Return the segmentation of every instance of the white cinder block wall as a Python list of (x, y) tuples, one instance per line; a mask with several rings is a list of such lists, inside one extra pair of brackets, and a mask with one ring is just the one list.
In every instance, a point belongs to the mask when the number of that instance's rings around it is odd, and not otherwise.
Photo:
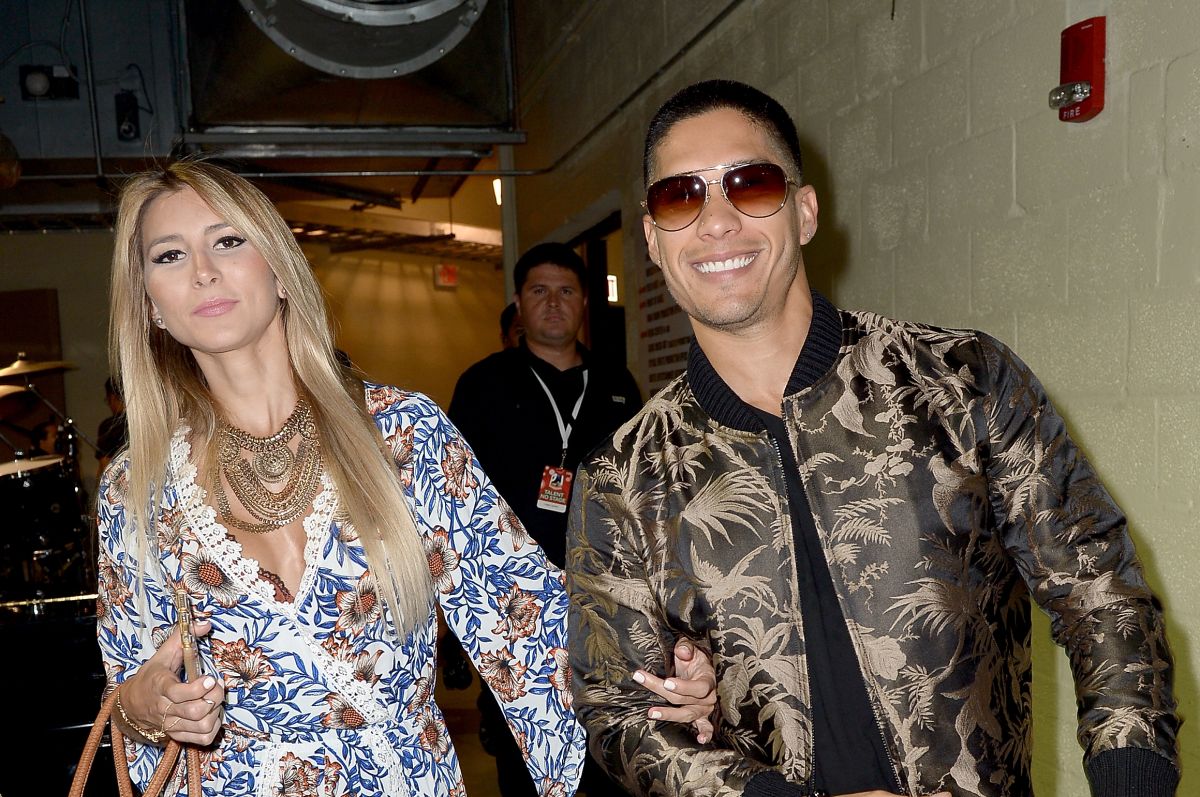
[[(806, 147), (807, 173), (821, 200), (821, 231), (804, 253), (813, 282), (840, 304), (933, 323), (986, 329), (1012, 345), (1034, 367), (1129, 518), (1151, 581), (1167, 608), (1183, 712), (1195, 713), (1200, 655), (1198, 551), (1200, 537), (1200, 3), (1185, 0), (895, 0), (862, 0), (608, 0), (574, 4), (517, 0), (518, 68), (522, 121), (530, 140), (517, 154), (522, 168), (560, 163), (550, 174), (517, 182), (521, 243), (527, 245), (578, 223), (599, 197), (616, 186), (625, 220), (627, 280), (637, 286), (645, 261), (639, 216), (641, 143), (647, 121), (659, 103), (686, 82), (707, 77), (735, 77), (766, 89), (793, 111)], [(1066, 660), (1049, 641), (1048, 624), (1039, 614), (1035, 628), (1035, 779), (1041, 795), (1088, 795), (1074, 732), (1074, 697)], [(1065, 26), (1094, 15), (1107, 15), (1107, 87), (1104, 113), (1086, 124), (1061, 124), (1045, 99), (1058, 78), (1059, 34)], [(1180, 795), (1199, 790), (1200, 743), (1190, 723), (1182, 733), (1185, 775)], [(631, 365), (644, 377), (635, 302), (629, 312)]]

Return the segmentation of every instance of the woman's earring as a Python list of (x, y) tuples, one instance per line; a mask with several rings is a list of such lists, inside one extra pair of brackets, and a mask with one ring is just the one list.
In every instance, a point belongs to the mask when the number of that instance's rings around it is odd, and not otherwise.
[(160, 328), (165, 328), (165, 322), (161, 316), (156, 316), (152, 319), (154, 324)]

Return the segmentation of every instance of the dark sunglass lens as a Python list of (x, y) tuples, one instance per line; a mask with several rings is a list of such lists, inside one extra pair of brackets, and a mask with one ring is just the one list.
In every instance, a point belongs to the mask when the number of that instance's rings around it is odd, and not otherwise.
[(726, 196), (736, 209), (748, 216), (759, 218), (770, 216), (781, 209), (786, 199), (787, 189), (787, 178), (782, 168), (774, 164), (751, 164), (729, 170), (722, 178), (722, 184)]
[(704, 180), (694, 175), (680, 175), (662, 179), (652, 184), (647, 193), (647, 209), (656, 226), (666, 231), (676, 231), (688, 226), (697, 218), (704, 204), (707, 186)]

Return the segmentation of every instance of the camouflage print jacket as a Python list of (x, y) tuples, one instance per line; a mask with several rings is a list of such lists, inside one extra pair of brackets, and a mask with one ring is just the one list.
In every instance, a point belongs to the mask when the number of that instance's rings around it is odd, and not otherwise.
[[(784, 399), (783, 411), (812, 512), (881, 730), (905, 793), (1027, 797), (1030, 793), (1030, 595), (1051, 616), (1054, 639), (1067, 650), (1078, 693), (1078, 733), (1087, 760), (1122, 747), (1168, 771), (1172, 790), (1178, 764), (1171, 666), (1159, 604), (1147, 587), (1122, 515), (1071, 438), (1033, 374), (1007, 347), (985, 335), (898, 322), (867, 313), (838, 311), (817, 295), (806, 351), (824, 335), (830, 344), (821, 372)], [(766, 434), (737, 429), (736, 414), (702, 380), (721, 380), (696, 347), (687, 372), (659, 393), (580, 468), (569, 532), (570, 639), (577, 712), (587, 726), (593, 753), (635, 792), (646, 795), (740, 795), (754, 775), (771, 770), (800, 785), (810, 777), (812, 744), (804, 634), (796, 586), (794, 541), (779, 454)], [(720, 724), (714, 742), (699, 746), (687, 728), (645, 718), (654, 697), (630, 680), (634, 668), (665, 672), (667, 654), (678, 634), (708, 642), (717, 671)]]

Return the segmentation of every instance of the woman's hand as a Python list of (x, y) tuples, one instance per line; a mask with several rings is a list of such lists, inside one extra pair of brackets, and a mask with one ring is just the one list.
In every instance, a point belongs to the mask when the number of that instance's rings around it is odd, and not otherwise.
[[(130, 728), (138, 737), (145, 738), (139, 730), (164, 731), (168, 737), (177, 741), (204, 747), (210, 745), (221, 728), (223, 714), (224, 684), (222, 680), (207, 674), (194, 683), (181, 682), (178, 674), (183, 666), (183, 653), (178, 630), (175, 630), (139, 671), (120, 686), (120, 702), (125, 713), (137, 727)], [(207, 635), (211, 629), (209, 622), (195, 622), (192, 630), (197, 637)]]
[(716, 677), (710, 656), (687, 639), (681, 637), (676, 643), (674, 650), (674, 676), (663, 679), (643, 670), (636, 671), (632, 677), (642, 686), (667, 700), (672, 705), (652, 707), (647, 713), (651, 719), (691, 724), (697, 735), (697, 741), (703, 744), (711, 740), (714, 730), (713, 720), (716, 704)]

